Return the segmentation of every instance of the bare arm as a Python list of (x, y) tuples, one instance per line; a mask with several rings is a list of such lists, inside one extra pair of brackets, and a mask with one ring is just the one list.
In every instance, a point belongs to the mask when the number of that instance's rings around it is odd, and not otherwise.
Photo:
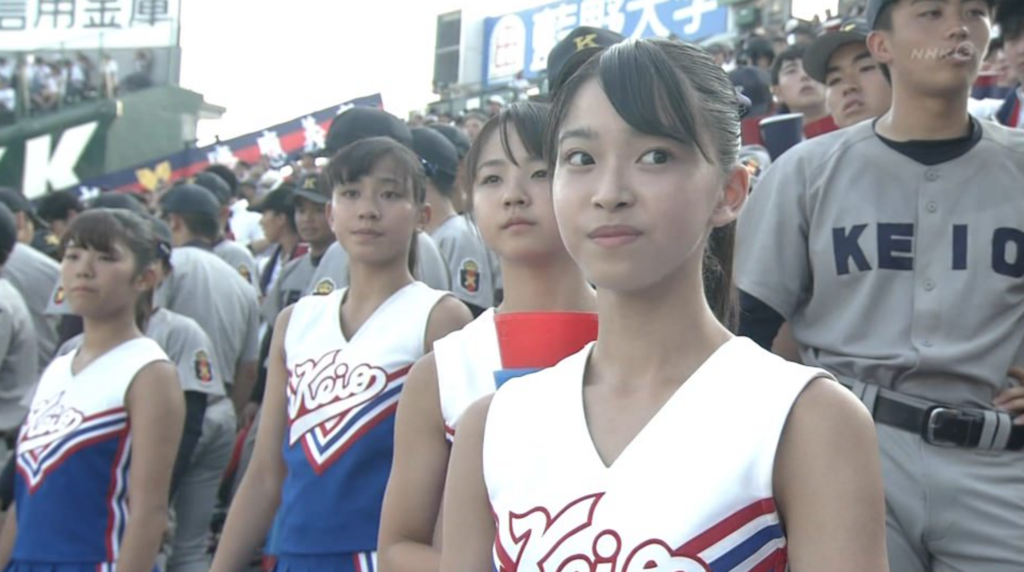
[(428, 354), (413, 367), (403, 389), (397, 412), (393, 464), (384, 500), (378, 546), (381, 569), (387, 572), (438, 572), (440, 565), (440, 550), (432, 545), (440, 511), (449, 458), (449, 446), (445, 438), (445, 428), (441, 410), (436, 367), (433, 354)]
[(493, 569), (491, 554), (496, 531), (483, 474), (483, 443), (485, 423), (491, 397), (486, 397), (473, 405), (460, 420), (458, 438), (454, 444), (445, 492), (444, 502), (443, 541), (444, 547), (441, 560), (441, 570), (448, 572), (479, 572)]
[(184, 398), (174, 365), (168, 362), (154, 362), (142, 369), (131, 384), (126, 397), (126, 406), (131, 423), (130, 434), (133, 443), (130, 463), (128, 497), (130, 509), (120, 553), (116, 565), (117, 570), (125, 572), (149, 572), (153, 568), (168, 520), (168, 500), (172, 471), (183, 429), (185, 411)]
[(269, 357), (266, 392), (253, 457), (234, 498), (211, 570), (223, 572), (232, 572), (245, 569), (252, 555), (269, 530), (280, 502), (281, 489), (287, 471), (281, 450), (287, 424), (286, 411), (286, 391), (287, 375), (285, 363), (284, 341), (292, 310), (290, 306), (282, 311), (276, 322)]
[(885, 504), (877, 440), (873, 421), (865, 408), (851, 393), (832, 381), (820, 379), (811, 383), (799, 398), (790, 415), (777, 453), (775, 472), (775, 495), (786, 527), (790, 568), (794, 572), (888, 572), (885, 538)]
[(2, 529), (0, 533), (0, 568), (5, 570), (10, 562), (13, 555), (13, 550), (17, 536), (17, 517), (16, 504), (12, 503), (4, 518)]
[(474, 318), (466, 305), (453, 296), (449, 295), (441, 299), (434, 307), (429, 317), (425, 337), (425, 343), (424, 354), (431, 353), (433, 349), (433, 343), (453, 332), (462, 329)]
[(245, 406), (249, 404), (251, 399), (257, 376), (257, 361), (247, 361), (249, 362), (239, 363), (234, 383), (231, 389), (231, 398), (236, 412), (237, 418), (241, 421), (244, 417)]

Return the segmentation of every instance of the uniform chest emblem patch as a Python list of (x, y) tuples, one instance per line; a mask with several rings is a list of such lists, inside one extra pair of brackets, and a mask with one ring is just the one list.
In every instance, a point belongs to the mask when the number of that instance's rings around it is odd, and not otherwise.
[(53, 300), (54, 304), (59, 305), (63, 304), (65, 300), (65, 291), (63, 286), (58, 286), (57, 291), (55, 292)]
[(237, 269), (240, 275), (248, 282), (252, 282), (252, 273), (246, 265), (242, 264), (243, 265), (239, 265)]
[(310, 359), (298, 364), (289, 373), (287, 388), (287, 410), (289, 422), (288, 443), (290, 447), (300, 443), (312, 468), (320, 475), (357, 440), (375, 426), (394, 413), (404, 379), (411, 366), (389, 374), (382, 368), (366, 364), (350, 365), (343, 360), (341, 350), (334, 350), (316, 359)]
[(461, 288), (468, 293), (477, 293), (480, 289), (480, 268), (478, 263), (472, 259), (466, 259), (460, 264), (459, 277), (459, 283)]

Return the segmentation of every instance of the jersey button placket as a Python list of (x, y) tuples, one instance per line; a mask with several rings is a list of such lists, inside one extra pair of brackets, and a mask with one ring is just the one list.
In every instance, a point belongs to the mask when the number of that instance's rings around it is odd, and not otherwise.
[(941, 216), (936, 216), (939, 212), (939, 201), (943, 199), (941, 185), (937, 184), (942, 178), (939, 169), (929, 168), (924, 171), (918, 194), (918, 214), (914, 240), (914, 260), (913, 267), (915, 287), (915, 294), (913, 298), (913, 320), (912, 335), (920, 353), (921, 365), (930, 361), (930, 350), (934, 345), (934, 339), (941, 327), (942, 301), (935, 277), (942, 267), (938, 250), (930, 245), (938, 245), (948, 241)]

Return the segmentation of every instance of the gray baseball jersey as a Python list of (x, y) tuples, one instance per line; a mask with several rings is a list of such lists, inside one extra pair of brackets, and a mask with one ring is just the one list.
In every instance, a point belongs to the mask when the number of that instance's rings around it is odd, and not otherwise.
[[(177, 367), (178, 375), (183, 391), (190, 391), (219, 396), (226, 395), (225, 387), (213, 360), (213, 345), (203, 329), (193, 319), (166, 309), (156, 309), (150, 318), (144, 335), (156, 341)], [(58, 350), (57, 355), (63, 355), (80, 347), (84, 334), (80, 334), (66, 341)]]
[(211, 252), (195, 246), (186, 246), (173, 249), (171, 259), (173, 271), (156, 292), (157, 305), (191, 318), (199, 324), (213, 343), (213, 360), (227, 387), (234, 383), (237, 366), (241, 363), (257, 361), (258, 353), (259, 310), (255, 290), (230, 266)]
[(279, 312), (286, 307), (294, 303), (305, 294), (317, 269), (311, 254), (307, 253), (288, 262), (282, 269), (263, 302), (261, 313), (264, 322), (272, 325)]
[(57, 319), (48, 316), (46, 312), (51, 294), (60, 281), (60, 267), (56, 262), (25, 244), (17, 244), (4, 267), (2, 274), (21, 294), (29, 310), (37, 335), (39, 367), (41, 372), (47, 366), (57, 347), (59, 339), (57, 328)]
[(483, 309), (494, 307), (494, 291), (495, 275), (491, 265), (492, 255), (484, 243), (475, 224), (464, 215), (456, 215), (447, 219), (432, 233), (431, 237), (437, 245), (447, 265), (452, 292), (463, 301)]
[(8, 280), (0, 278), (0, 431), (8, 431), (20, 425), (28, 411), (21, 402), (38, 380), (39, 366), (37, 341), (30, 313), (24, 299)]
[(934, 166), (925, 166), (891, 149), (875, 134), (870, 121), (804, 143), (792, 149), (766, 171), (738, 221), (737, 287), (767, 304), (787, 319), (805, 364), (825, 369), (849, 381), (864, 381), (937, 402), (991, 409), (994, 395), (1012, 385), (1006, 374), (1012, 365), (1024, 365), (1024, 158), (1024, 133), (984, 122), (982, 140), (963, 156)]
[(223, 260), (256, 289), (259, 290), (259, 274), (257, 262), (253, 254), (249, 249), (234, 241), (225, 239), (213, 246), (212, 251)]
[[(326, 295), (339, 288), (347, 287), (349, 282), (348, 269), (349, 264), (347, 253), (339, 243), (335, 242), (326, 251), (307, 289), (306, 294)], [(432, 288), (439, 290), (449, 290), (448, 272), (443, 258), (436, 245), (429, 235), (420, 231), (417, 235), (417, 265), (415, 277)]]

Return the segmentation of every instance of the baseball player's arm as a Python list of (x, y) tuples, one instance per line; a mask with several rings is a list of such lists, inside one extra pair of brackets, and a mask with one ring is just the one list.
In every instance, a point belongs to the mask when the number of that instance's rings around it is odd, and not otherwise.
[(410, 372), (401, 394), (396, 419), (393, 465), (384, 500), (378, 546), (381, 567), (391, 572), (438, 572), (440, 565), (440, 548), (432, 546), (439, 515), (450, 453), (449, 446), (445, 438), (445, 427), (441, 409), (435, 359), (432, 353), (418, 361)]
[(0, 310), (0, 364), (2, 364), (6, 359), (13, 341), (14, 333), (14, 326), (12, 316), (9, 314)]
[(440, 569), (446, 572), (476, 572), (493, 569), (491, 554), (496, 532), (483, 473), (483, 451), (485, 423), (491, 400), (490, 395), (471, 406), (459, 421), (459, 436), (454, 445), (444, 494), (443, 513), (443, 547)]
[(6, 570), (13, 553), (13, 549), (17, 535), (17, 515), (16, 504), (12, 503), (9, 509), (4, 516), (4, 520), (2, 528), (0, 532), (0, 569)]
[(286, 391), (287, 375), (285, 363), (284, 342), (292, 310), (291, 306), (282, 311), (275, 324), (268, 368), (267, 387), (253, 457), (232, 503), (210, 572), (236, 572), (246, 569), (252, 555), (269, 530), (280, 501), (281, 488), (286, 474), (286, 468), (281, 451), (286, 432)]
[(808, 249), (808, 200), (809, 184), (803, 171), (802, 157), (787, 154), (769, 168), (750, 196), (738, 220), (735, 270), (737, 288), (760, 301), (788, 320), (811, 290), (812, 278)]
[(246, 406), (250, 402), (257, 375), (258, 366), (259, 348), (258, 332), (259, 328), (259, 311), (254, 296), (250, 301), (247, 316), (247, 320), (243, 352), (237, 367), (234, 383), (231, 389), (231, 398), (239, 420), (245, 418), (243, 414)]
[(126, 406), (130, 420), (141, 420), (130, 424), (130, 434), (133, 444), (129, 472), (129, 502), (131, 509), (123, 537), (121, 551), (116, 564), (116, 569), (123, 572), (150, 572), (155, 562), (167, 524), (168, 504), (171, 475), (184, 424), (184, 401), (180, 384), (174, 366), (168, 362), (161, 361), (149, 364), (139, 372), (127, 392)]
[(998, 408), (1008, 412), (1011, 416), (1015, 416), (1014, 425), (1024, 425), (1024, 368), (1017, 366), (1013, 366), (1009, 372), (1010, 376), (1016, 379), (1019, 385), (1001, 392), (994, 401), (994, 405)]
[(777, 451), (774, 475), (774, 491), (787, 536), (787, 547), (791, 572), (888, 572), (885, 538), (885, 503), (877, 441), (873, 422), (865, 407), (847, 390), (832, 380), (818, 379), (810, 383), (792, 409)]

